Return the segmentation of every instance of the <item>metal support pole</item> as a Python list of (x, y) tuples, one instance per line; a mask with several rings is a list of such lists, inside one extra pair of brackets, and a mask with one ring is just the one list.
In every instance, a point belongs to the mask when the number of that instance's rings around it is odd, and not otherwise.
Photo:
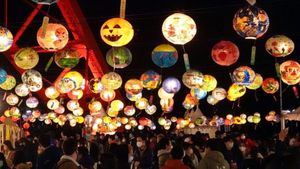
[(282, 80), (280, 80), (280, 87), (279, 85), (280, 89), (279, 88), (280, 92), (280, 106), (281, 120), (281, 130), (285, 129), (285, 119), (283, 113), (283, 105), (282, 92), (283, 94), (282, 89)]

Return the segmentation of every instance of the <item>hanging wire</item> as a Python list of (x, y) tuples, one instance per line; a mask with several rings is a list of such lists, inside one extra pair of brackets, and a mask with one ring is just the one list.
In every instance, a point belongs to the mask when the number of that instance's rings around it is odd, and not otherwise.
[(5, 0), (4, 4), (5, 2), (5, 26), (7, 29), (8, 23), (8, 0)]
[(126, 0), (121, 0), (120, 5), (120, 18), (124, 18), (123, 19), (125, 18), (126, 10)]

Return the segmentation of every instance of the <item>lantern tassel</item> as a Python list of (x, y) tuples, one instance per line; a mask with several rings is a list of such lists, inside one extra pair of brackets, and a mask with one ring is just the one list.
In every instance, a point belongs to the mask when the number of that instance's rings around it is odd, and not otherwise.
[(275, 64), (275, 68), (277, 76), (280, 80), (281, 77), (280, 71), (280, 67), (279, 63), (276, 62)]
[(5, 92), (3, 98), (3, 102), (6, 98), (7, 94), (7, 92)]
[(249, 4), (253, 6), (254, 4), (255, 6), (256, 1), (257, 0), (246, 0)]
[(45, 38), (46, 31), (49, 21), (49, 17), (45, 16), (43, 17), (42, 28), (42, 32), (41, 37), (44, 38)]
[(47, 72), (53, 62), (54, 58), (55, 57), (51, 57), (47, 63), (44, 70), (46, 71), (44, 72)]
[(18, 105), (18, 107), (22, 104), (23, 100), (24, 99), (21, 99)]
[(254, 65), (255, 64), (256, 54), (256, 46), (254, 45), (252, 46), (251, 55), (251, 65)]
[(185, 53), (183, 54), (184, 60), (184, 62), (186, 70), (190, 70), (190, 68), (189, 57), (187, 53)]
[(293, 92), (296, 98), (299, 99), (299, 94), (297, 86), (293, 86)]
[(126, 0), (121, 0), (120, 5), (120, 18), (124, 18), (123, 19), (125, 18), (126, 8)]

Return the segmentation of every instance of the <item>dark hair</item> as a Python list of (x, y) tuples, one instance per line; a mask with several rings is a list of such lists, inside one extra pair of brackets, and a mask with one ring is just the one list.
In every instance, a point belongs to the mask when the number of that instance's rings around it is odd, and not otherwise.
[(165, 137), (164, 137), (158, 142), (157, 147), (158, 150), (165, 149), (166, 149), (166, 148), (170, 143), (170, 139)]
[(79, 148), (78, 146), (78, 154), (81, 154), (83, 156), (87, 156), (88, 155), (88, 151), (87, 147), (80, 146)]
[(181, 160), (182, 159), (184, 155), (184, 151), (183, 148), (182, 148), (179, 146), (175, 146), (171, 151), (171, 155), (173, 159), (176, 159)]
[(10, 151), (14, 150), (14, 149), (10, 140), (5, 140), (3, 144), (7, 146)]
[(206, 144), (206, 147), (211, 149), (213, 151), (220, 151), (221, 153), (223, 145), (222, 140), (221, 142), (215, 139), (209, 139)]
[(233, 141), (233, 139), (229, 136), (227, 136), (223, 139), (224, 143), (229, 141)]
[(44, 147), (46, 147), (50, 146), (51, 142), (51, 138), (50, 135), (46, 134), (42, 134), (41, 136), (40, 134), (39, 140), (39, 144)]
[(73, 154), (77, 149), (77, 143), (75, 139), (73, 138), (69, 138), (63, 142), (63, 151), (65, 155), (69, 155), (69, 156)]
[(100, 159), (102, 167), (102, 169), (116, 169), (118, 168), (117, 164), (117, 160), (115, 156), (111, 153), (105, 153), (103, 154), (102, 154)]

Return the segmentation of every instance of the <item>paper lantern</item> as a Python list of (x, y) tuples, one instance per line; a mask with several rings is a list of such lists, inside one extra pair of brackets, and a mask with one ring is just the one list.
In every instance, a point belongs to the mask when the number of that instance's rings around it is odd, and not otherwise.
[(211, 95), (210, 94), (207, 98), (207, 102), (211, 105), (214, 105), (218, 103), (220, 101), (218, 100)]
[(125, 84), (125, 88), (124, 86), (126, 93), (132, 94), (130, 95), (135, 95), (141, 93), (143, 89), (142, 81), (141, 81), (137, 79), (132, 79), (128, 80)]
[(277, 92), (279, 88), (279, 83), (276, 79), (272, 78), (268, 78), (264, 79), (264, 80), (262, 84), (262, 87), (263, 91), (267, 93), (268, 94), (273, 94)]
[(197, 30), (196, 25), (193, 19), (187, 15), (180, 13), (175, 13), (167, 17), (163, 23), (162, 28), (162, 32), (165, 38), (170, 42), (174, 44), (183, 45), (191, 41), (196, 34)]
[(126, 97), (131, 101), (136, 101), (141, 98), (142, 98), (142, 93), (137, 93), (139, 94), (134, 95), (127, 93), (126, 92)]
[(41, 112), (38, 110), (33, 110), (32, 115), (34, 118), (37, 118), (41, 116)]
[(131, 24), (126, 20), (121, 18), (113, 18), (108, 20), (102, 25), (102, 26), (100, 30), (100, 34), (103, 41), (107, 44), (111, 46), (118, 47), (123, 46), (127, 44), (132, 40), (134, 33), (134, 31)]
[(189, 110), (193, 108), (195, 108), (193, 107), (199, 103), (197, 98), (192, 96), (191, 94), (188, 94), (185, 96), (185, 100), (183, 101), (183, 105), (185, 109)]
[(173, 46), (166, 44), (162, 44), (158, 46), (154, 48), (154, 49), (152, 52), (152, 59), (153, 63), (161, 68), (167, 68), (172, 66), (177, 62), (178, 58), (178, 54), (177, 50)]
[(97, 112), (101, 110), (102, 109), (102, 105), (100, 101), (95, 100), (91, 102), (90, 102), (88, 106), (89, 110), (92, 112)]
[(124, 109), (124, 114), (128, 116), (133, 116), (134, 115), (136, 111), (134, 106), (126, 106)]
[(235, 101), (238, 98), (242, 97), (246, 92), (246, 88), (245, 86), (234, 83), (235, 84), (233, 84), (229, 87), (227, 98), (228, 99), (231, 101)]
[(83, 91), (80, 89), (73, 89), (72, 91), (67, 94), (69, 98), (73, 100), (77, 100), (81, 99), (83, 95)]
[(4, 90), (8, 90), (6, 91), (13, 89), (14, 88), (16, 84), (16, 80), (13, 76), (9, 75), (7, 75), (5, 82), (0, 85), (0, 88)]
[(212, 92), (212, 96), (219, 101), (220, 101), (226, 98), (227, 94), (226, 90), (222, 88), (215, 88)]
[(18, 96), (12, 93), (10, 94), (6, 97), (6, 100), (7, 104), (11, 105), (9, 106), (13, 106), (17, 104), (18, 104), (19, 100)]
[(237, 68), (236, 68), (233, 73), (232, 76), (235, 83), (243, 85), (249, 85), (254, 81), (255, 77), (255, 73), (250, 67), (246, 66), (241, 66)]
[(39, 60), (39, 56), (37, 52), (33, 49), (28, 47), (29, 48), (22, 48), (18, 50), (18, 52), (14, 54), (14, 61), (18, 67), (22, 68), (23, 69), (31, 69), (35, 67), (38, 64)]
[(139, 120), (139, 124), (142, 126), (148, 126), (151, 121), (151, 120), (145, 117), (141, 117)]
[(239, 56), (240, 53), (238, 48), (233, 42), (229, 41), (221, 41), (219, 42), (213, 46), (211, 53), (211, 54), (213, 61), (219, 65), (224, 66), (229, 66), (233, 64), (238, 60)]
[(202, 89), (203, 88), (193, 88), (190, 90), (190, 94), (194, 97), (195, 97), (200, 100), (201, 99), (205, 98), (207, 94), (207, 91)]
[(188, 70), (183, 74), (182, 78), (183, 84), (187, 87), (191, 89), (193, 88), (197, 88), (203, 85), (203, 79), (204, 77), (202, 73), (196, 70), (190, 70), (192, 69)]
[(78, 108), (72, 111), (72, 113), (76, 116), (81, 116), (83, 113), (83, 109), (80, 107), (78, 107)]
[(64, 77), (63, 77), (61, 81), (64, 83), (70, 84), (69, 83), (73, 84), (74, 86), (71, 85), (70, 89), (72, 90), (75, 89), (79, 89), (84, 83), (84, 79), (83, 77), (79, 72), (75, 71), (70, 71), (66, 73)]
[(26, 101), (26, 106), (29, 108), (36, 108), (38, 106), (39, 102), (37, 98), (35, 97), (29, 97)]
[(163, 81), (162, 88), (163, 88), (165, 92), (170, 93), (176, 93), (180, 90), (181, 86), (180, 82), (177, 78), (173, 77), (169, 77), (167, 78)]
[(137, 108), (141, 110), (147, 109), (146, 108), (149, 104), (147, 99), (146, 98), (142, 98), (138, 100), (135, 102), (136, 109)]
[(69, 38), (68, 32), (66, 28), (63, 25), (54, 23), (48, 23), (46, 29), (44, 33), (43, 27), (40, 27), (37, 33), (37, 41), (40, 46), (44, 49), (54, 51), (62, 49), (67, 45)]
[(3, 52), (9, 50), (13, 43), (13, 36), (12, 34), (7, 28), (3, 27), (0, 26), (0, 52)]
[(47, 106), (50, 110), (54, 110), (58, 108), (60, 104), (58, 100), (54, 99), (50, 99), (47, 103)]
[(121, 111), (124, 107), (124, 103), (122, 101), (118, 100), (113, 100), (110, 105), (110, 107), (112, 110), (113, 111)]
[(7, 73), (4, 69), (0, 68), (0, 84), (4, 83), (5, 82), (7, 77)]
[(23, 73), (21, 79), (22, 77), (22, 82), (27, 85), (30, 91), (35, 92), (39, 91), (43, 86), (42, 76), (38, 71), (31, 69), (32, 70), (28, 70)]
[(158, 94), (159, 98), (164, 99), (169, 99), (174, 97), (174, 93), (168, 93), (162, 88), (161, 87), (158, 91)]
[(163, 111), (168, 112), (171, 110), (174, 104), (174, 100), (171, 98), (169, 99), (161, 99), (160, 102), (161, 107)]
[(164, 124), (165, 126), (166, 120), (166, 119), (162, 117), (161, 116), (158, 120), (159, 125), (163, 126)]
[(57, 3), (58, 0), (31, 0), (34, 2), (38, 4), (49, 5), (53, 5), (51, 4)]
[(154, 105), (148, 105), (145, 110), (146, 113), (150, 115), (152, 115), (157, 111), (157, 107)]
[(64, 69), (67, 68), (73, 68), (79, 63), (80, 59), (80, 55), (77, 51), (76, 49), (75, 49), (70, 48), (66, 49), (59, 51), (55, 54), (54, 60), (57, 66)]
[(80, 106), (79, 102), (76, 100), (71, 100), (67, 102), (67, 108), (69, 111), (73, 111), (79, 108)]
[(291, 39), (284, 35), (277, 35), (273, 36), (266, 41), (265, 47), (267, 52), (271, 55), (275, 57), (284, 57), (290, 55), (293, 51), (295, 47), (294, 43)]
[(122, 79), (120, 75), (114, 72), (109, 72), (102, 76), (101, 81), (101, 82), (106, 89), (110, 89), (115, 90), (121, 87), (122, 83)]
[(94, 78), (90, 80), (88, 84), (88, 86), (91, 92), (92, 91), (94, 93), (100, 93), (104, 88), (104, 86), (102, 84), (100, 79), (98, 78)]
[(208, 92), (209, 92), (215, 89), (217, 85), (217, 80), (211, 75), (204, 75), (203, 80), (203, 85), (201, 87), (202, 89)]
[(125, 128), (126, 130), (130, 130), (131, 129), (131, 125), (127, 124), (126, 123)]
[(110, 102), (111, 101), (115, 98), (116, 94), (114, 90), (104, 89), (106, 90), (103, 90), (100, 92), (100, 96), (102, 100), (106, 102)]
[(162, 78), (161, 75), (156, 72), (152, 70), (149, 70), (147, 71), (141, 75), (140, 80), (142, 82), (142, 86), (148, 90), (152, 90), (158, 88), (161, 83)]
[(258, 38), (262, 36), (267, 32), (269, 25), (269, 18), (266, 12), (263, 10), (255, 6), (250, 6), (250, 5), (245, 7), (238, 10), (235, 15), (233, 21), (233, 27), (237, 34), (241, 36), (241, 37), (254, 39)]
[(129, 49), (125, 47), (112, 47), (106, 54), (106, 60), (109, 65), (114, 68), (119, 68), (121, 69), (127, 67), (132, 61), (132, 55)]
[(280, 66), (280, 70), (281, 78), (283, 82), (289, 85), (294, 85), (300, 82), (300, 65), (299, 63), (295, 61), (290, 60), (283, 62)]
[(261, 87), (263, 80), (262, 76), (260, 74), (256, 73), (255, 76), (255, 78), (253, 82), (246, 86), (247, 88), (251, 90), (255, 90), (259, 88), (260, 87)]
[(18, 85), (15, 87), (15, 92), (18, 96), (23, 97), (27, 96), (30, 92), (30, 91), (26, 84), (23, 83)]
[(57, 99), (55, 98), (59, 97), (60, 93), (58, 92), (54, 86), (49, 86), (51, 87), (46, 88), (45, 93), (46, 97), (50, 99)]
[(65, 110), (64, 106), (61, 105), (56, 109), (53, 111), (58, 114), (62, 114), (66, 111)]

